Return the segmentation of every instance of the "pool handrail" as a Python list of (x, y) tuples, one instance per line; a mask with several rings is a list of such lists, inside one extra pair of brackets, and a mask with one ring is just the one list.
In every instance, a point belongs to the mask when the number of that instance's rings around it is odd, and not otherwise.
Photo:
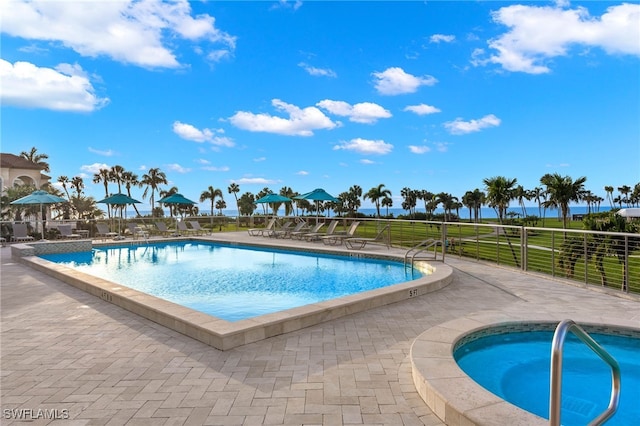
[(609, 404), (606, 410), (588, 424), (591, 425), (599, 425), (603, 423), (615, 413), (619, 405), (621, 381), (620, 367), (617, 361), (582, 328), (572, 320), (566, 319), (558, 324), (554, 333), (551, 350), (550, 387), (549, 414), (549, 424), (552, 426), (560, 426), (561, 414), (562, 384), (562, 366), (563, 348), (568, 332), (571, 331), (596, 354), (604, 361), (608, 364), (612, 372), (612, 386)]

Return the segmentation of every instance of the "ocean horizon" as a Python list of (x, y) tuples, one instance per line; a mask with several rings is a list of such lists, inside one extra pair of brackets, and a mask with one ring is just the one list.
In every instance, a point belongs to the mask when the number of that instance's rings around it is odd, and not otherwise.
[[(557, 217), (561, 217), (558, 209), (546, 209), (546, 215), (543, 209), (540, 213), (537, 206), (530, 206), (525, 208), (526, 216), (534, 216), (550, 218)], [(381, 213), (384, 217), (387, 213), (395, 218), (401, 215), (405, 216), (409, 213), (402, 208), (381, 208)], [(485, 207), (480, 209), (480, 217), (484, 219), (497, 219), (497, 213), (494, 208)], [(582, 215), (587, 214), (589, 210), (587, 206), (570, 206), (569, 217), (573, 215)], [(376, 217), (376, 208), (362, 208), (357, 211), (367, 216)], [(469, 208), (461, 208), (458, 212), (460, 219), (470, 219)], [(611, 210), (611, 206), (600, 206), (600, 208), (591, 208), (591, 213), (605, 212)], [(236, 217), (238, 212), (234, 209), (223, 209), (223, 216)], [(518, 217), (523, 217), (523, 212), (521, 207), (508, 207), (507, 213), (511, 212), (521, 215)], [(136, 218), (136, 213), (133, 208), (127, 208), (127, 218)], [(254, 211), (254, 216), (263, 214), (263, 208), (259, 207)], [(335, 217), (332, 210), (321, 215), (323, 217)], [(150, 215), (150, 210), (145, 210), (139, 209), (141, 215), (146, 216)], [(210, 210), (200, 208), (200, 214), (209, 215)], [(440, 214), (445, 213), (443, 209), (439, 208), (435, 210), (435, 214)], [(278, 212), (282, 216), (284, 212), (284, 208), (281, 207)], [(417, 208), (415, 212), (424, 213), (424, 209)], [(165, 216), (169, 216), (169, 209), (164, 209)], [(299, 215), (300, 211), (296, 212), (295, 209), (293, 216)], [(216, 210), (214, 214), (219, 214)]]

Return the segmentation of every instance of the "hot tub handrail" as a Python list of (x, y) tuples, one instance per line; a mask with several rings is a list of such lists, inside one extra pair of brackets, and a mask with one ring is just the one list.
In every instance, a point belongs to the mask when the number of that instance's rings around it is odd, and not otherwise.
[(438, 258), (435, 249), (436, 251), (437, 244), (442, 245), (442, 241), (430, 238), (420, 242), (414, 246), (407, 250), (404, 256), (404, 262), (405, 268), (409, 262), (412, 268), (413, 268), (415, 257), (421, 252), (427, 250), (432, 247), (434, 247), (434, 259)]
[(582, 328), (572, 320), (568, 319), (560, 322), (555, 330), (551, 350), (550, 389), (549, 414), (549, 424), (552, 426), (559, 426), (561, 415), (562, 381), (562, 360), (564, 343), (566, 339), (568, 332), (571, 331), (584, 343), (604, 361), (610, 366), (612, 373), (612, 387), (609, 405), (606, 410), (593, 420), (589, 425), (599, 425), (603, 423), (615, 413), (618, 407), (620, 395), (621, 377), (620, 368), (618, 362)]

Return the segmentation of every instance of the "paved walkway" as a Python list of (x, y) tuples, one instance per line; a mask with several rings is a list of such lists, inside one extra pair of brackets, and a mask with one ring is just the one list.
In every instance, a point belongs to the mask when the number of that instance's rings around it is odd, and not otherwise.
[[(640, 326), (640, 301), (616, 297), (509, 270), (447, 257), (447, 263), (454, 268), (455, 281), (444, 290), (400, 303), (382, 307), (223, 352), (165, 328), (12, 261), (9, 248), (1, 248), (1, 393), (2, 425), (20, 424), (11, 417), (21, 415), (70, 417), (55, 424), (100, 425), (220, 425), (247, 424), (296, 425), (442, 425), (419, 397), (412, 382), (408, 355), (413, 340), (426, 329), (458, 317), (500, 312), (516, 317), (521, 313), (563, 312), (570, 319), (573, 313), (590, 313), (594, 321), (623, 318)], [(48, 424), (50, 420), (41, 419), (31, 424)]]

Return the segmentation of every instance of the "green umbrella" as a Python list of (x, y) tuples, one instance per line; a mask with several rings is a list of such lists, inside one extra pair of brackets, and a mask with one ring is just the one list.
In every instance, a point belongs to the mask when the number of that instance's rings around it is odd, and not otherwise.
[(281, 203), (290, 202), (293, 200), (292, 199), (278, 194), (272, 193), (270, 193), (260, 198), (253, 203), (256, 204), (264, 204)]
[(67, 201), (65, 199), (49, 193), (43, 190), (37, 190), (26, 196), (16, 200), (9, 204), (16, 205), (40, 205), (40, 217), (42, 224), (42, 239), (44, 239), (45, 230), (44, 227), (44, 222), (42, 218), (43, 209), (43, 205), (47, 205), (59, 203)]
[[(117, 193), (105, 198), (105, 199), (96, 202), (110, 205), (125, 206), (125, 216), (126, 214), (126, 206), (130, 204), (136, 204), (141, 202), (128, 196), (128, 195), (121, 193)], [(121, 232), (121, 221), (119, 217), (118, 224), (118, 234), (122, 233)], [(118, 239), (123, 238), (119, 235)]]
[(319, 201), (329, 201), (338, 202), (341, 200), (327, 193), (324, 189), (318, 188), (310, 192), (294, 197), (296, 199), (300, 199), (316, 201), (316, 223), (318, 222), (319, 216)]
[[(185, 197), (179, 193), (175, 193), (158, 200), (159, 203), (167, 204), (184, 205), (193, 205), (197, 204), (197, 203)], [(178, 227), (177, 225), (178, 219), (176, 215), (176, 236), (177, 234)]]

